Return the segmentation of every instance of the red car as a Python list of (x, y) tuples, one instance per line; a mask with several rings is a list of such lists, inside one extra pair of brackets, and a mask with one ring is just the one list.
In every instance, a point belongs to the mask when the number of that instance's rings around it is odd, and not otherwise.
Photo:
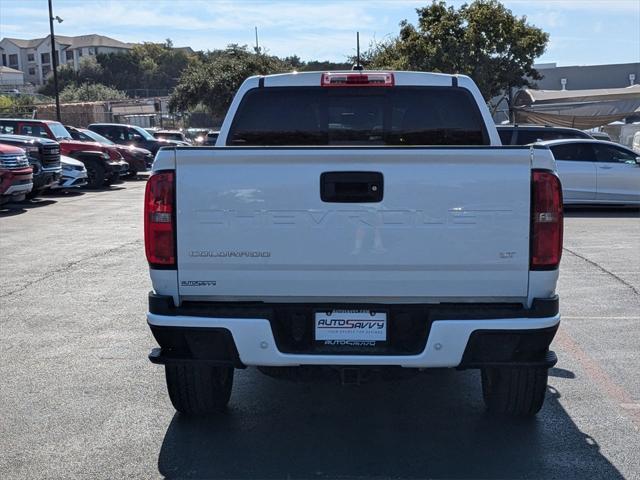
[(60, 153), (77, 159), (85, 163), (89, 177), (88, 182), (89, 186), (95, 188), (112, 183), (128, 172), (128, 164), (116, 148), (96, 142), (91, 142), (74, 140), (71, 135), (61, 123), (49, 120), (27, 119), (0, 119), (0, 133), (24, 135), (55, 140), (60, 144)]
[(73, 139), (88, 142), (96, 142), (110, 146), (115, 147), (124, 158), (129, 165), (129, 177), (135, 177), (140, 172), (150, 171), (154, 158), (153, 154), (148, 150), (131, 145), (123, 145), (117, 144), (99, 134), (88, 129), (75, 127), (66, 125), (66, 127)]
[(22, 201), (32, 189), (33, 185), (33, 177), (32, 168), (26, 155), (23, 149), (10, 145), (0, 144), (0, 204), (10, 201)]

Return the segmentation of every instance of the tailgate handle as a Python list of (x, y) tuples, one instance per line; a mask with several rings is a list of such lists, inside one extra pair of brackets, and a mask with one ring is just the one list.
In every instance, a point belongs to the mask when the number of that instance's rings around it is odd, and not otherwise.
[(370, 203), (381, 202), (383, 198), (383, 175), (379, 172), (351, 172), (340, 171), (336, 172), (325, 172), (320, 175), (320, 193), (322, 202), (337, 203)]

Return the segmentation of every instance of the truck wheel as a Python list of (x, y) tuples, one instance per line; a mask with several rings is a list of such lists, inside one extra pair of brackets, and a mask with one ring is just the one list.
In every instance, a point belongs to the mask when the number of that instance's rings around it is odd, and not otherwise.
[(517, 416), (534, 416), (541, 408), (545, 398), (548, 376), (547, 368), (517, 367), (492, 367), (482, 369), (481, 373), (483, 397), (488, 410), (493, 413)]
[(87, 170), (88, 181), (87, 182), (87, 187), (92, 189), (96, 189), (102, 187), (105, 183), (105, 173), (104, 166), (98, 162), (91, 160), (85, 162), (85, 166)]
[(181, 413), (193, 415), (201, 415), (220, 411), (224, 409), (228, 403), (230, 398), (233, 382), (234, 371), (233, 367), (219, 367), (204, 365), (181, 365), (166, 365), (165, 370), (168, 392), (174, 408)]

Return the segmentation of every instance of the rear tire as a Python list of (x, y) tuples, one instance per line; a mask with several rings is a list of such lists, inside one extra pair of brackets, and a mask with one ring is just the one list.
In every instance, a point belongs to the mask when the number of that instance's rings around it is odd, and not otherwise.
[(93, 160), (88, 160), (90, 161), (85, 161), (85, 166), (87, 170), (88, 179), (87, 180), (87, 187), (93, 189), (97, 189), (103, 187), (105, 184), (105, 170), (103, 165), (98, 162)]
[(526, 417), (533, 416), (538, 413), (544, 402), (549, 371), (545, 368), (519, 367), (490, 367), (482, 369), (481, 373), (483, 397), (488, 410), (493, 413), (507, 415)]
[(34, 199), (42, 195), (42, 194), (45, 189), (41, 188), (37, 188), (39, 189), (33, 189), (25, 195), (25, 199)]
[(222, 411), (228, 404), (232, 390), (234, 371), (233, 367), (220, 367), (205, 365), (198, 365), (178, 364), (165, 366), (166, 381), (169, 395), (174, 408), (179, 412), (190, 415), (202, 415)]

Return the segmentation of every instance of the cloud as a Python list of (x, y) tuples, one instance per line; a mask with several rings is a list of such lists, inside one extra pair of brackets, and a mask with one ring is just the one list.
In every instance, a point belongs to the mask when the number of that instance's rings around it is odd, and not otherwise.
[(521, 8), (524, 7), (534, 11), (540, 9), (589, 12), (601, 15), (625, 13), (640, 13), (640, 6), (638, 0), (566, 0), (562, 1), (556, 0), (503, 0), (503, 2), (508, 8), (517, 7)]
[(555, 10), (549, 10), (551, 11), (538, 12), (534, 12), (528, 15), (526, 15), (528, 23), (533, 25), (540, 26), (544, 25), (545, 28), (556, 28), (566, 26), (567, 13)]
[[(431, 0), (275, 0), (271, 1), (241, 0), (54, 0), (54, 14), (63, 18), (64, 22), (55, 28), (60, 35), (75, 35), (98, 33), (129, 42), (162, 41), (168, 37), (177, 45), (205, 50), (224, 48), (228, 43), (254, 44), (254, 26), (258, 27), (261, 45), (267, 47), (272, 54), (283, 55), (297, 54), (304, 59), (343, 60), (355, 52), (355, 31), (361, 31), (361, 48), (366, 49), (373, 38), (381, 39), (398, 33), (398, 22), (405, 18), (412, 22), (416, 21), (415, 8), (426, 6)], [(606, 51), (606, 45), (617, 43), (618, 37), (628, 39), (640, 36), (640, 0), (502, 0), (517, 15), (526, 15), (530, 23), (550, 32), (552, 43), (545, 57), (552, 53), (556, 60), (577, 56), (576, 48), (586, 48), (590, 57), (604, 57), (599, 51)], [(2, 7), (0, 35), (34, 38), (47, 35), (49, 27), (46, 0), (0, 0)], [(577, 42), (559, 43), (559, 35), (565, 37), (574, 35), (585, 36), (583, 47)], [(615, 23), (617, 31), (627, 32), (624, 36), (606, 35)], [(449, 4), (457, 7), (471, 0), (449, 0)]]
[[(57, 1), (54, 13), (63, 18), (67, 25), (87, 29), (103, 29), (107, 26), (120, 28), (125, 27), (136, 27), (143, 30), (161, 27), (179, 30), (225, 30), (252, 29), (254, 25), (270, 28), (286, 28), (292, 31), (310, 29), (350, 30), (371, 27), (376, 23), (376, 17), (370, 13), (371, 4), (359, 2), (343, 3), (332, 1), (313, 3), (306, 3), (285, 1), (265, 2), (246, 2), (238, 3), (225, 1), (213, 2), (196, 0), (188, 3), (157, 1), (151, 6), (138, 1), (124, 0), (102, 0), (89, 3)], [(11, 8), (12, 17), (47, 20), (46, 10), (34, 7), (25, 7), (21, 2), (22, 7)]]
[(6, 35), (11, 35), (17, 33), (21, 33), (26, 31), (24, 25), (20, 24), (2, 24), (0, 30), (0, 37), (4, 37)]

